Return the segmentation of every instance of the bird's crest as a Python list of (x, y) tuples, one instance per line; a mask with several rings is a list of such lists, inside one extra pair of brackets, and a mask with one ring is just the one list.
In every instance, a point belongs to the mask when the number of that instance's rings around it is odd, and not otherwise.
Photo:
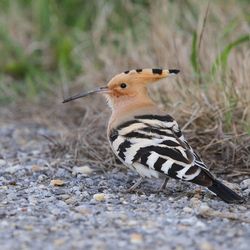
[(165, 76), (171, 74), (175, 74), (179, 73), (179, 70), (175, 69), (169, 69), (169, 70), (158, 68), (153, 68), (151, 69), (140, 69), (128, 70), (124, 72), (123, 73), (123, 74), (127, 74), (129, 75), (139, 73), (137, 74), (146, 75), (144, 74), (149, 75), (150, 73), (150, 75), (154, 74), (152, 75), (160, 75)]
[(117, 81), (118, 80), (131, 81), (131, 79), (134, 83), (138, 82), (143, 83), (148, 83), (156, 81), (167, 77), (171, 75), (175, 75), (179, 73), (179, 70), (175, 69), (171, 69), (151, 68), (147, 68), (145, 69), (138, 69), (128, 70), (113, 77), (113, 79), (111, 79), (110, 84), (111, 84)]

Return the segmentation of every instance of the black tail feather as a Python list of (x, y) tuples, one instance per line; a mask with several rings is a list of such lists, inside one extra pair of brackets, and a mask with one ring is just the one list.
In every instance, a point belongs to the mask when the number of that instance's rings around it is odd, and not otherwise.
[(244, 201), (243, 197), (240, 196), (232, 190), (219, 181), (214, 179), (212, 185), (207, 188), (214, 193), (224, 201), (228, 203), (243, 203)]

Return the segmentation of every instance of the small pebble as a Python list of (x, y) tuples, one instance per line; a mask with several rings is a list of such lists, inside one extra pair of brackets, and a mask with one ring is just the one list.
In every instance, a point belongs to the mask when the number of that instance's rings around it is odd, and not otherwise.
[(74, 176), (78, 174), (79, 173), (85, 175), (90, 175), (93, 171), (89, 166), (85, 166), (77, 167), (76, 166), (73, 168), (72, 175)]
[(55, 239), (53, 243), (54, 243), (55, 246), (61, 246), (65, 243), (65, 239), (61, 238), (57, 239)]
[(104, 193), (98, 193), (93, 195), (94, 200), (99, 201), (105, 201), (106, 199), (106, 197)]
[(2, 166), (6, 165), (6, 161), (2, 159), (0, 159), (0, 166)]
[(71, 196), (67, 194), (63, 194), (60, 196), (64, 201), (65, 199), (65, 203), (67, 199), (70, 199), (74, 197), (69, 197)]
[(206, 224), (200, 221), (197, 221), (194, 226), (195, 227), (201, 230), (205, 230), (207, 228)]
[(42, 174), (40, 175), (39, 175), (37, 180), (39, 181), (37, 182), (42, 182), (48, 178), (46, 175)]
[(187, 213), (192, 213), (193, 211), (193, 209), (189, 207), (185, 207), (184, 206), (183, 211)]
[(241, 189), (245, 190), (246, 189), (250, 189), (250, 178), (248, 179), (243, 180), (240, 184)]
[(214, 250), (214, 248), (209, 242), (205, 241), (206, 242), (203, 242), (199, 245), (200, 249), (201, 250)]
[(37, 172), (45, 170), (44, 169), (44, 167), (37, 165), (32, 165), (31, 169), (32, 171), (33, 172)]
[(51, 180), (50, 184), (54, 186), (62, 186), (66, 183), (62, 180), (58, 179), (55, 179)]
[(74, 197), (72, 197), (67, 199), (64, 201), (68, 204), (73, 204), (77, 202), (77, 199)]
[(135, 244), (139, 244), (142, 243), (143, 239), (142, 235), (138, 233), (133, 233), (132, 235), (131, 233), (130, 239), (131, 243)]
[(202, 203), (198, 209), (199, 213), (199, 214), (203, 215), (208, 214), (206, 213), (212, 209), (205, 203)]

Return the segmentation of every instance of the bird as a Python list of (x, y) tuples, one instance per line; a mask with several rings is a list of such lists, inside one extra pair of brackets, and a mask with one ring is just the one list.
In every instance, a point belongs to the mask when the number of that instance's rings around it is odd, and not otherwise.
[(112, 150), (118, 159), (126, 166), (130, 169), (136, 171), (140, 177), (136, 183), (128, 191), (134, 191), (142, 182), (146, 178), (159, 178), (164, 180), (160, 190), (165, 190), (169, 178), (190, 182), (204, 187), (227, 203), (241, 203), (245, 200), (234, 191), (225, 185), (213, 175), (197, 153), (193, 149), (186, 140), (178, 124), (174, 118), (159, 108), (149, 95), (148, 86), (172, 75), (176, 75), (181, 71), (176, 69), (148, 68), (128, 70), (116, 75), (104, 86), (98, 88), (91, 91), (78, 94), (63, 100), (64, 103), (97, 93), (103, 94), (106, 98), (112, 112), (108, 123), (107, 136)]

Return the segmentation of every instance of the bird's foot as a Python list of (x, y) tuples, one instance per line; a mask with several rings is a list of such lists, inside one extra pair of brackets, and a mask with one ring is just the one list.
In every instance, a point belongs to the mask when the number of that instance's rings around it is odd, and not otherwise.
[(143, 182), (144, 178), (142, 177), (140, 177), (135, 184), (132, 185), (129, 189), (125, 190), (125, 193), (134, 193), (132, 192), (138, 193), (142, 193), (142, 191), (138, 189), (137, 189), (142, 182)]
[(160, 193), (165, 191), (167, 183), (168, 183), (169, 179), (169, 177), (166, 177), (164, 180), (164, 181), (160, 187), (157, 191), (157, 193)]

